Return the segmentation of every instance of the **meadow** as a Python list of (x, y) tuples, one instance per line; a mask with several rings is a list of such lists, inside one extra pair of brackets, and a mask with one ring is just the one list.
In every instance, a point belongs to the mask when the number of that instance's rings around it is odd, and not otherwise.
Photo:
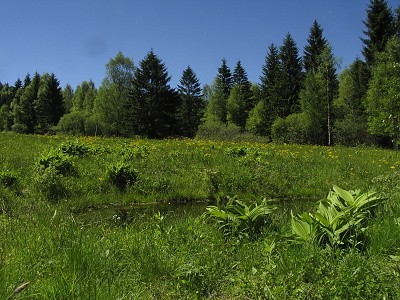
[[(400, 155), (398, 151), (362, 147), (352, 148), (175, 139), (162, 140), (84, 137), (24, 135), (2, 132), (0, 138), (0, 299), (312, 299), (400, 299), (400, 191), (399, 187)], [(361, 212), (358, 219), (349, 220), (335, 237), (341, 240), (330, 239), (329, 230), (324, 226), (320, 240), (302, 238), (294, 235), (293, 220), (303, 212), (318, 218), (310, 221), (313, 229), (322, 218), (318, 213), (318, 200), (326, 198), (334, 185), (347, 190), (376, 191), (377, 200)], [(161, 211), (147, 209), (130, 216), (116, 214), (108, 218), (82, 218), (89, 211), (94, 214), (107, 208), (130, 207), (160, 203), (168, 208)], [(193, 203), (202, 203), (209, 208), (195, 213), (190, 211)], [(179, 214), (174, 211), (180, 206)]]

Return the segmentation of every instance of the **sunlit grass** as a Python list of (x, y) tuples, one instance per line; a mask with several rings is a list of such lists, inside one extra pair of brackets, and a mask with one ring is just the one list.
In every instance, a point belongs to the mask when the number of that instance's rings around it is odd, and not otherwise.
[[(7, 299), (15, 289), (28, 282), (28, 286), (12, 299), (309, 299), (399, 299), (400, 222), (399, 193), (400, 152), (396, 151), (368, 148), (322, 147), (317, 146), (222, 142), (182, 139), (155, 140), (141, 139), (20, 135), (12, 133), (0, 133), (0, 174), (10, 174), (18, 180), (10, 186), (0, 185), (0, 299)], [(374, 190), (388, 199), (374, 216), (367, 234), (368, 246), (363, 252), (357, 249), (333, 250), (309, 244), (293, 244), (284, 237), (290, 230), (290, 211), (301, 212), (309, 209), (311, 203), (326, 196), (334, 184), (346, 189)], [(163, 202), (170, 206), (183, 202), (224, 200), (235, 195), (240, 199), (265, 198), (278, 200), (282, 207), (271, 215), (271, 223), (254, 238), (224, 235), (215, 224), (202, 216), (146, 213), (136, 215), (131, 221), (121, 222), (113, 218), (90, 220), (80, 218), (80, 213), (90, 209), (140, 202)], [(43, 174), (36, 166), (37, 160), (51, 150), (76, 141), (88, 146), (91, 151), (86, 155), (69, 157), (73, 166), (73, 172), (61, 175), (56, 172)], [(107, 170), (119, 163), (131, 165), (137, 175), (135, 183), (120, 189), (109, 180)], [(38, 186), (60, 184), (57, 197), (48, 198)]]

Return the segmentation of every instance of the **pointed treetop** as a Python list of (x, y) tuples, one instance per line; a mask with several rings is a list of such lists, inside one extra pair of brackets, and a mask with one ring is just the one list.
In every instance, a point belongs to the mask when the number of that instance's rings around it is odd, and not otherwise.
[(304, 67), (307, 72), (311, 71), (316, 72), (318, 68), (318, 57), (323, 53), (324, 49), (328, 44), (327, 40), (323, 36), (323, 30), (319, 23), (315, 20), (311, 28), (310, 27), (310, 32), (309, 36), (307, 40), (308, 44), (304, 48), (304, 55), (303, 59)]

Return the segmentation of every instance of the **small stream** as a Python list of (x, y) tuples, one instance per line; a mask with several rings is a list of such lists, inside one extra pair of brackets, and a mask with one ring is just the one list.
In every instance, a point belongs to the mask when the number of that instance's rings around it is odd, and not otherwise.
[[(175, 204), (161, 203), (148, 203), (125, 205), (115, 205), (102, 208), (89, 210), (78, 215), (78, 218), (82, 221), (86, 223), (106, 221), (112, 221), (121, 224), (127, 224), (143, 216), (151, 216), (157, 213), (159, 213), (164, 216), (179, 218), (186, 216), (199, 216), (206, 211), (206, 207), (213, 204), (205, 202), (191, 202), (189, 203)], [(304, 199), (300, 200), (293, 200), (287, 201), (283, 200), (279, 202), (280, 208), (277, 213), (279, 214), (290, 215), (291, 211), (295, 214), (305, 211), (309, 211), (311, 206), (315, 203), (315, 199)]]
[(150, 216), (160, 212), (163, 215), (178, 217), (189, 216), (197, 216), (206, 211), (206, 207), (211, 204), (203, 202), (195, 202), (191, 203), (180, 204), (156, 203), (149, 203), (126, 205), (118, 205), (110, 206), (98, 209), (89, 210), (80, 214), (78, 218), (84, 222), (113, 221), (120, 223), (130, 223), (136, 218), (146, 215)]

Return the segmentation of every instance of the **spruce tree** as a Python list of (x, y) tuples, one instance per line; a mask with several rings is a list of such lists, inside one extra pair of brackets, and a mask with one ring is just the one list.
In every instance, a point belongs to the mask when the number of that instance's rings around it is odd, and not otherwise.
[(213, 83), (207, 91), (207, 95), (208, 101), (206, 107), (206, 113), (205, 115), (207, 123), (212, 123), (227, 124), (227, 98), (225, 98), (224, 86), (221, 80), (220, 76), (217, 75), (214, 79)]
[(246, 120), (248, 114), (250, 110), (254, 107), (255, 103), (253, 103), (254, 97), (253, 98), (252, 86), (249, 80), (248, 79), (247, 73), (243, 67), (240, 60), (238, 60), (233, 73), (233, 84), (239, 86), (241, 94), (243, 94), (244, 102), (245, 104), (243, 113), (246, 115), (245, 118)]
[(302, 71), (302, 62), (301, 58), (298, 53), (298, 49), (295, 42), (289, 32), (285, 37), (283, 44), (280, 48), (280, 52), (279, 56), (281, 61), (282, 75), (282, 86), (285, 88), (282, 88), (282, 97), (284, 101), (283, 111), (281, 117), (285, 117), (291, 114), (299, 111), (299, 94), (302, 86), (303, 80), (304, 75)]
[(194, 137), (201, 122), (201, 119), (204, 114), (205, 103), (202, 98), (201, 92), (201, 88), (200, 83), (194, 72), (189, 65), (183, 72), (178, 89), (179, 95), (181, 100), (180, 105), (178, 111), (178, 116), (180, 123), (180, 130), (183, 135), (187, 137), (193, 138)]
[(323, 30), (318, 22), (315, 20), (311, 28), (310, 27), (310, 32), (309, 36), (307, 40), (308, 44), (304, 48), (304, 53), (303, 60), (304, 68), (306, 72), (311, 72), (309, 71), (317, 72), (319, 65), (318, 59), (328, 44), (327, 40), (323, 36)]
[(394, 14), (395, 20), (395, 28), (397, 36), (400, 37), (400, 4), (395, 10), (395, 16)]
[(31, 78), (29, 73), (28, 73), (25, 78), (23, 84), (23, 88), (26, 88), (31, 82)]
[(361, 39), (364, 44), (362, 52), (369, 67), (373, 66), (376, 54), (385, 50), (386, 45), (388, 41), (396, 32), (396, 28), (393, 15), (391, 10), (385, 0), (370, 0), (370, 4), (368, 5), (367, 14), (367, 19), (363, 22), (367, 29), (362, 32), (368, 37)]
[(133, 86), (130, 92), (129, 99), (125, 106), (125, 127), (127, 135), (135, 134), (145, 136), (151, 138), (161, 138), (171, 136), (177, 134), (177, 112), (179, 104), (179, 97), (176, 91), (170, 87), (169, 83), (170, 79), (165, 64), (154, 53), (152, 49), (143, 60), (139, 64), (139, 68), (136, 69), (133, 81)]
[(36, 100), (34, 106), (36, 117), (36, 121), (35, 132), (41, 134), (48, 133), (51, 127), (56, 125), (65, 112), (64, 107), (62, 92), (59, 83), (54, 74), (49, 74), (45, 73), (41, 78)]
[(20, 118), (14, 121), (15, 124), (23, 124), (26, 128), (27, 133), (33, 134), (36, 123), (36, 117), (34, 105), (37, 100), (37, 96), (40, 84), (41, 76), (36, 72), (33, 77), (30, 83), (25, 87), (20, 99)]
[[(268, 49), (268, 53), (266, 57), (265, 63), (262, 69), (262, 76), (260, 77), (261, 85), (261, 97), (260, 101), (264, 101), (264, 105), (258, 105), (258, 109), (261, 107), (267, 111), (261, 112), (260, 113), (264, 114), (265, 121), (262, 121), (267, 125), (266, 131), (268, 136), (273, 123), (278, 117), (282, 117), (284, 113), (284, 105), (282, 97), (282, 66), (281, 61), (279, 57), (279, 52), (277, 47), (275, 44), (271, 44)], [(259, 116), (258, 119), (262, 119)]]
[(226, 100), (228, 98), (233, 84), (233, 80), (231, 71), (229, 67), (227, 66), (227, 62), (225, 58), (222, 59), (222, 64), (220, 68), (218, 68), (218, 77), (223, 89), (223, 93)]

